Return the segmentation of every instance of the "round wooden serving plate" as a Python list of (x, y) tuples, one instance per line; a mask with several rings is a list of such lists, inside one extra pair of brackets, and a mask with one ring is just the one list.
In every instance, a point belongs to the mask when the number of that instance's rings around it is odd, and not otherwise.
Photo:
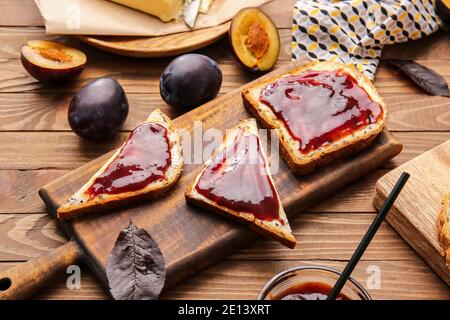
[(163, 57), (172, 56), (196, 50), (206, 46), (216, 41), (226, 34), (229, 28), (231, 22), (228, 22), (214, 27), (156, 37), (141, 37), (119, 36), (78, 36), (79, 39), (99, 49), (112, 53), (126, 56), (137, 57)]

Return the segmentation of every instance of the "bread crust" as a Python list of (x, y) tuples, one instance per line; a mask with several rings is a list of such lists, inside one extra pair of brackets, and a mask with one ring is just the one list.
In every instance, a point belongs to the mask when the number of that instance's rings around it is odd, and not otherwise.
[(155, 181), (148, 186), (140, 190), (131, 192), (126, 192), (114, 195), (101, 196), (90, 199), (82, 193), (92, 184), (92, 182), (99, 173), (104, 171), (111, 161), (115, 159), (123, 145), (119, 148), (116, 151), (94, 175), (90, 179), (87, 183), (80, 188), (67, 202), (57, 209), (57, 217), (62, 220), (67, 220), (75, 218), (85, 214), (103, 211), (137, 203), (157, 197), (170, 189), (177, 181), (182, 171), (183, 165), (183, 161), (181, 143), (180, 139), (171, 120), (163, 113), (158, 109), (151, 113), (146, 122), (154, 122), (159, 124), (165, 126), (169, 134), (169, 142), (172, 153), (174, 159), (174, 152), (179, 153), (179, 158), (173, 162), (169, 170), (173, 170), (170, 178)]
[(176, 181), (176, 180), (171, 183), (163, 187), (154, 188), (150, 189), (145, 193), (139, 194), (132, 194), (125, 197), (116, 195), (111, 199), (107, 201), (97, 201), (91, 205), (87, 206), (79, 205), (73, 205), (72, 208), (63, 210), (57, 209), (57, 217), (62, 220), (70, 220), (89, 213), (96, 213), (120, 207), (134, 204), (158, 197), (171, 188)]
[[(302, 175), (310, 173), (319, 167), (326, 165), (335, 160), (358, 152), (368, 147), (383, 129), (386, 116), (386, 106), (383, 100), (379, 95), (371, 81), (365, 76), (353, 67), (339, 63), (323, 62), (313, 62), (302, 66), (296, 67), (284, 75), (271, 78), (253, 85), (244, 89), (242, 93), (243, 102), (245, 106), (258, 120), (264, 127), (275, 130), (279, 140), (281, 155), (293, 173), (298, 175)], [(352, 134), (341, 139), (331, 144), (319, 148), (306, 155), (300, 154), (297, 142), (290, 135), (284, 124), (276, 116), (269, 107), (263, 105), (255, 98), (255, 94), (259, 94), (263, 88), (284, 76), (302, 73), (307, 70), (343, 70), (350, 75), (357, 81), (358, 85), (365, 89), (371, 99), (379, 103), (383, 111), (383, 115), (381, 119), (375, 123), (365, 127)]]
[(442, 254), (445, 257), (447, 266), (450, 270), (450, 210), (450, 192), (443, 196), (441, 209), (438, 215), (437, 219), (437, 223), (438, 239), (443, 251)]
[[(283, 230), (277, 225), (264, 221), (258, 220), (251, 214), (243, 212), (239, 212), (220, 205), (202, 196), (195, 190), (195, 186), (208, 165), (208, 161), (201, 168), (195, 179), (190, 183), (185, 192), (186, 200), (190, 203), (212, 211), (226, 217), (231, 217), (236, 221), (246, 224), (255, 231), (261, 234), (272, 238), (290, 248), (294, 248), (297, 242), (290, 229), (286, 228), (282, 228)], [(224, 144), (238, 129), (249, 125), (255, 128), (257, 134), (257, 127), (254, 119), (248, 119), (246, 120), (242, 120), (238, 126), (228, 131), (221, 146), (217, 149), (215, 151), (211, 157), (212, 160), (217, 154), (223, 150)], [(280, 218), (284, 220), (285, 225), (283, 227), (289, 226), (289, 222), (285, 214), (277, 191), (275, 190), (280, 206), (279, 211)], [(270, 182), (275, 186), (272, 177), (269, 175)], [(266, 169), (269, 173), (269, 170), (266, 162)]]

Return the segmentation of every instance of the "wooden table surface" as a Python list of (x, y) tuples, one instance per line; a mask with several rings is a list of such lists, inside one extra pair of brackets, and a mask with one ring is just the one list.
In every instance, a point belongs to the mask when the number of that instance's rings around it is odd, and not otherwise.
[[(56, 248), (67, 241), (47, 212), (37, 193), (38, 189), (50, 181), (120, 145), (127, 135), (152, 109), (160, 108), (174, 118), (180, 114), (162, 102), (158, 92), (158, 78), (170, 59), (137, 59), (114, 56), (88, 47), (71, 37), (45, 35), (42, 20), (32, 0), (0, 0), (0, 188), (0, 270), (40, 256)], [(376, 214), (372, 202), (376, 180), (391, 169), (413, 158), (450, 138), (450, 98), (428, 96), (400, 73), (382, 62), (377, 73), (375, 84), (388, 105), (389, 111), (388, 127), (404, 145), (404, 151), (392, 161), (346, 188), (342, 192), (301, 214), (290, 222), (300, 244), (295, 250), (289, 250), (272, 241), (260, 239), (165, 293), (163, 298), (204, 299), (254, 299), (265, 282), (276, 273), (290, 267), (302, 265), (322, 265), (343, 268)], [(384, 223), (353, 274), (366, 286), (374, 269), (380, 271), (380, 286), (368, 290), (374, 299), (450, 299), (450, 290), (388, 224)], [(82, 140), (70, 131), (67, 120), (67, 106), (75, 91), (89, 81), (105, 75), (115, 78), (123, 85), (130, 101), (130, 113), (122, 133), (113, 141), (91, 143)], [(63, 41), (83, 50), (88, 56), (88, 65), (79, 79), (71, 85), (56, 87), (42, 85), (29, 76), (22, 67), (19, 57), (20, 48), (28, 39), (45, 39)], [(392, 58), (414, 59), (437, 71), (450, 83), (450, 34), (440, 31), (424, 39), (388, 47), (384, 50), (383, 59)], [(34, 297), (38, 299), (103, 299), (107, 297), (103, 289), (87, 268), (82, 266), (81, 289), (71, 290), (66, 287), (66, 273), (59, 275)], [(232, 59), (227, 40), (224, 39), (200, 51), (220, 63), (224, 76), (221, 95), (254, 78), (241, 70)], [(277, 0), (264, 6), (263, 10), (270, 15), (279, 28), (282, 44), (278, 65), (286, 64), (290, 59), (290, 34), (291, 12), (295, 0)]]

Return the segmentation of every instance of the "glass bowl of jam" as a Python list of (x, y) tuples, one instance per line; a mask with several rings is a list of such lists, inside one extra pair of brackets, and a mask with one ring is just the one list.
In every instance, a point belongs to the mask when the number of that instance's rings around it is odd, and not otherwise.
[[(331, 268), (319, 266), (303, 266), (289, 269), (280, 273), (269, 280), (260, 293), (257, 299), (260, 300), (326, 300), (329, 293), (341, 274), (338, 270)], [(354, 279), (350, 277), (336, 300), (371, 300), (370, 296), (363, 286)]]

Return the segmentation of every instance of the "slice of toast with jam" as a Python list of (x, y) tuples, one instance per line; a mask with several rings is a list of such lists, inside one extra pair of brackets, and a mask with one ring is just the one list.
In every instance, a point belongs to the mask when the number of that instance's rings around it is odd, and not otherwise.
[(212, 156), (201, 169), (199, 173), (187, 189), (185, 194), (187, 201), (226, 216), (245, 223), (258, 232), (275, 239), (290, 248), (295, 247), (296, 243), (270, 173), (266, 156), (261, 144), (255, 119), (242, 120), (239, 125), (227, 131), (224, 141), (215, 151)]
[(104, 210), (130, 204), (158, 196), (175, 184), (181, 173), (183, 165), (182, 147), (179, 135), (176, 132), (172, 121), (163, 113), (159, 110), (155, 110), (149, 116), (146, 122), (134, 129), (127, 140), (83, 186), (61, 206), (57, 210), (58, 218), (65, 220), (85, 214)]
[(329, 163), (334, 159), (358, 152), (369, 146), (376, 137), (383, 129), (386, 116), (386, 106), (369, 79), (353, 67), (339, 63), (323, 62), (317, 62), (295, 68), (285, 75), (259, 82), (244, 89), (242, 93), (244, 104), (266, 128), (275, 129), (279, 138), (282, 156), (295, 174), (306, 174), (312, 172), (315, 168)]

